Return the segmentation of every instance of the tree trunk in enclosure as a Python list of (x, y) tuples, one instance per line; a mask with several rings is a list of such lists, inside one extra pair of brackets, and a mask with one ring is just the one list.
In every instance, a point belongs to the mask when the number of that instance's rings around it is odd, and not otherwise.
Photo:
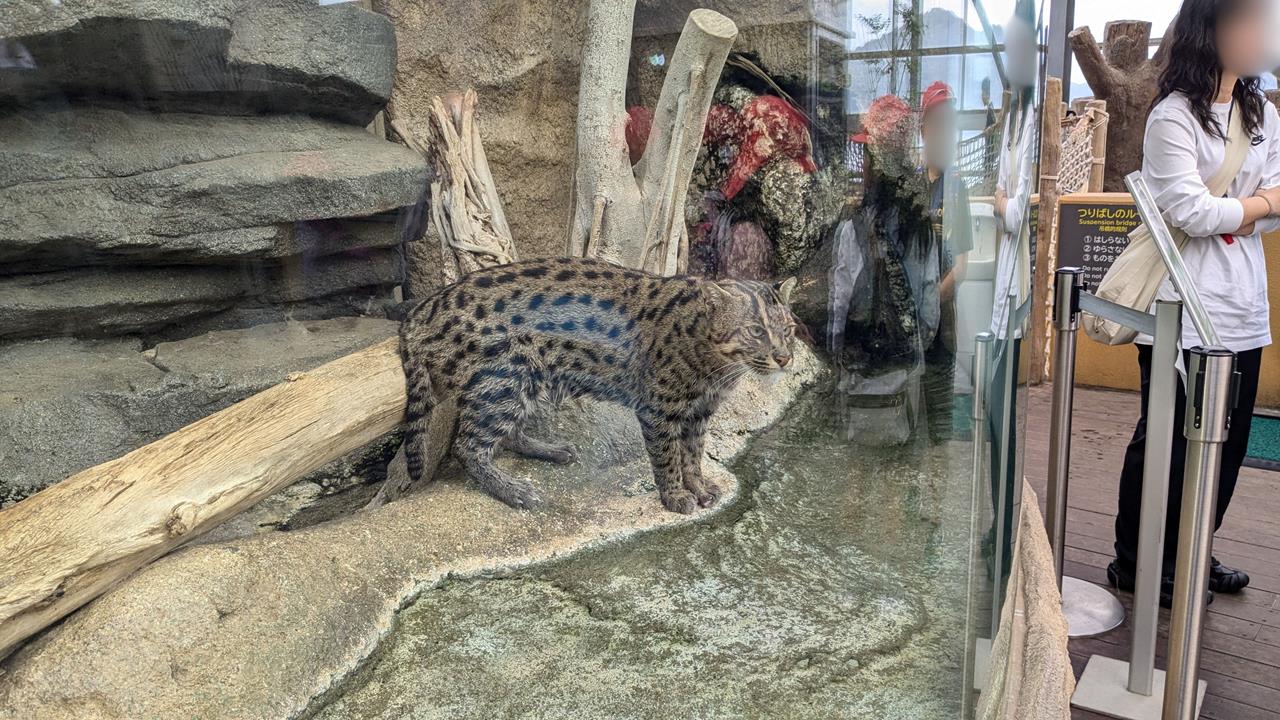
[(1068, 36), (1071, 47), (1084, 76), (1096, 98), (1106, 101), (1110, 120), (1107, 130), (1106, 146), (1109, 150), (1105, 171), (1104, 190), (1108, 192), (1126, 192), (1124, 176), (1141, 168), (1143, 139), (1147, 114), (1156, 95), (1158, 80), (1172, 36), (1172, 27), (1166, 32), (1154, 57), (1148, 60), (1151, 23), (1142, 21), (1122, 20), (1106, 23), (1103, 48), (1099, 47), (1088, 26), (1075, 29)]
[(592, 0), (588, 13), (588, 33), (582, 56), (577, 124), (577, 162), (574, 205), (567, 251), (570, 255), (599, 257), (633, 267), (671, 275), (680, 270), (681, 242), (687, 242), (684, 220), (684, 202), (712, 96), (738, 28), (731, 20), (711, 10), (699, 9), (691, 11), (669, 63), (643, 158), (632, 168), (625, 133), (628, 116), (625, 101), (635, 4), (635, 0)]

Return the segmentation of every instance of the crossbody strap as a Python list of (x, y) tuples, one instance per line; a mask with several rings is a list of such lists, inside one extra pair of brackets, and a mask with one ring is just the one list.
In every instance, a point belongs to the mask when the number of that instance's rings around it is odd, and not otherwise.
[(1231, 184), (1238, 175), (1247, 156), (1251, 143), (1243, 129), (1242, 114), (1234, 101), (1229, 114), (1228, 130), (1223, 163), (1213, 175), (1206, 180), (1206, 185), (1213, 197), (1222, 197), (1228, 190)]

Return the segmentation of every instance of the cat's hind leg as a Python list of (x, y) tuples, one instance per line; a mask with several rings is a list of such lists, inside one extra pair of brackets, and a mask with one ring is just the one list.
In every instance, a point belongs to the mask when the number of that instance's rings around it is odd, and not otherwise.
[(514, 431), (504, 442), (504, 447), (513, 452), (526, 457), (547, 461), (558, 464), (567, 464), (573, 461), (575, 457), (572, 446), (567, 443), (554, 443), (533, 438), (526, 434), (523, 427)]

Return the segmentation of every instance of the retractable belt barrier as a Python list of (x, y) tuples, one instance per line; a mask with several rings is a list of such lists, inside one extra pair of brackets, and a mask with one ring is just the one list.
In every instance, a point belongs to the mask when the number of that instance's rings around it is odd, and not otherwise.
[[(1081, 637), (1108, 631), (1123, 622), (1124, 610), (1116, 598), (1104, 588), (1063, 575), (1077, 334), (1081, 310), (1125, 325), (1154, 338), (1147, 410), (1147, 428), (1133, 614), (1131, 655), (1128, 663), (1100, 656), (1091, 657), (1073, 698), (1073, 705), (1119, 718), (1185, 720), (1197, 718), (1206, 683), (1199, 680), (1200, 643), (1206, 599), (1221, 454), (1238, 388), (1234, 353), (1221, 346), (1170, 233), (1140, 173), (1133, 173), (1125, 179), (1144, 223), (1149, 227), (1182, 302), (1157, 301), (1154, 315), (1110, 303), (1086, 292), (1079, 268), (1060, 268), (1055, 275), (1054, 329), (1056, 333), (1046, 521), (1070, 636)], [(1167, 673), (1154, 669), (1174, 412), (1178, 379), (1177, 365), (1184, 307), (1203, 343), (1188, 352), (1185, 435), (1187, 448), (1172, 606)]]

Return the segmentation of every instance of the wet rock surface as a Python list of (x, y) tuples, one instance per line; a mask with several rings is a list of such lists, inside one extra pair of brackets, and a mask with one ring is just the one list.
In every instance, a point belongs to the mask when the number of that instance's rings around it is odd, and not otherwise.
[(266, 112), (300, 112), (366, 125), (385, 102), (391, 91), (396, 40), (387, 19), (351, 4), (320, 6), (313, 0), (103, 0), (51, 3), (40, 0), (13, 0), (0, 5), (0, 39), (21, 47), (30, 62), (0, 69), (0, 101), (12, 103), (49, 95), (81, 97), (122, 97), (156, 108), (231, 114)]
[[(285, 379), (290, 372), (305, 371), (396, 334), (396, 323), (368, 318), (339, 318), (325, 321), (282, 323), (207, 334), (176, 342), (166, 342), (146, 351), (137, 340), (89, 341), (58, 339), (11, 344), (0, 349), (0, 464), (6, 471), (0, 478), (0, 506), (15, 502), (82, 469), (115, 458)], [(341, 465), (320, 470), (313, 478), (323, 492), (352, 483), (355, 472)]]
[[(369, 496), (356, 491), (324, 521), (292, 532), (265, 532), (248, 537), (187, 547), (155, 562), (0, 663), (0, 720), (66, 720), (76, 718), (283, 718), (297, 716), (367, 660), (396, 623), (399, 609), (447, 579), (501, 573), (664, 528), (700, 522), (719, 509), (684, 517), (661, 508), (634, 417), (612, 406), (588, 402), (580, 408), (570, 402), (549, 417), (543, 434), (575, 444), (578, 461), (564, 467), (502, 455), (499, 464), (518, 476), (532, 477), (546, 501), (536, 511), (517, 511), (466, 485), (450, 463), (439, 480), (374, 511), (355, 511)], [(738, 481), (718, 460), (732, 457), (742, 438), (774, 422), (820, 368), (812, 354), (800, 352), (790, 373), (768, 386), (758, 378), (746, 379), (712, 422), (719, 430), (710, 438), (704, 471), (725, 490), (723, 507), (732, 504)]]
[(963, 648), (963, 533), (968, 512), (956, 511), (938, 523), (929, 510), (947, 493), (962, 494), (963, 457), (947, 458), (944, 450), (887, 453), (850, 446), (818, 393), (788, 412), (787, 420), (754, 443), (732, 466), (742, 483), (736, 504), (717, 517), (509, 575), (447, 583), (427, 591), (402, 613), (402, 622), (373, 661), (314, 712), (322, 720), (473, 718), (907, 718), (927, 720), (959, 717), (959, 664)]

